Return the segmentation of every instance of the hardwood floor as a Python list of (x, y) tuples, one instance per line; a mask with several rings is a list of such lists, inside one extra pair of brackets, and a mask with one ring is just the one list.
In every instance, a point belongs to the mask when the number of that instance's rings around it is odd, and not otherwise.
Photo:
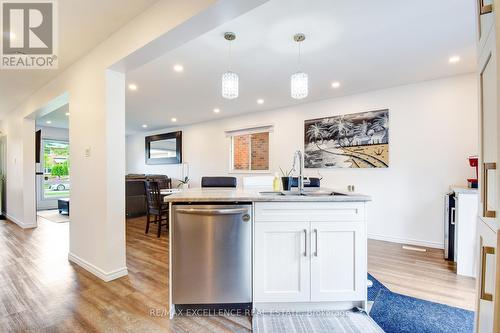
[(420, 252), (402, 249), (401, 244), (392, 243), (373, 240), (368, 241), (368, 271), (392, 291), (397, 293), (475, 311), (475, 298), (476, 284), (475, 279), (456, 275), (456, 265), (452, 262), (443, 260), (443, 250), (429, 249), (425, 252)]
[[(68, 223), (55, 223), (40, 219), (38, 229), (24, 230), (7, 221), (0, 221), (0, 332), (216, 332), (249, 332), (252, 326), (248, 317), (184, 317), (168, 320), (168, 242), (165, 231), (158, 240), (153, 226), (148, 236), (144, 234), (145, 222), (143, 218), (127, 220), (127, 262), (129, 276), (106, 283), (74, 264), (68, 262)], [(402, 250), (399, 244), (369, 241), (369, 271), (393, 291), (466, 308), (473, 308), (474, 283), (472, 279), (459, 278), (452, 271), (452, 266), (440, 259), (439, 251), (433, 250), (425, 254)]]
[[(39, 220), (39, 228), (32, 230), (23, 230), (9, 221), (0, 221), (0, 332), (208, 332), (250, 332), (251, 323), (248, 317), (230, 317), (177, 318), (171, 322), (168, 318), (168, 243), (165, 230), (161, 238), (157, 239), (155, 225), (148, 236), (144, 234), (145, 221), (141, 218), (129, 220), (127, 224), (127, 263), (129, 275), (123, 278), (106, 283), (74, 264), (68, 262), (68, 224)], [(149, 315), (153, 310), (156, 315)]]

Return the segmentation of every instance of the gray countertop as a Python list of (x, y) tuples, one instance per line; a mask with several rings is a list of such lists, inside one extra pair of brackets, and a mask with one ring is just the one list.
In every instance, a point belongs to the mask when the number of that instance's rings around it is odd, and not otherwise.
[[(165, 202), (225, 202), (229, 201), (250, 202), (364, 202), (372, 200), (370, 196), (354, 193), (333, 190), (324, 188), (316, 189), (309, 188), (305, 190), (309, 195), (304, 196), (294, 195), (279, 195), (275, 194), (268, 189), (236, 189), (214, 188), (195, 188), (183, 190), (164, 197)], [(334, 191), (335, 195), (325, 195)]]

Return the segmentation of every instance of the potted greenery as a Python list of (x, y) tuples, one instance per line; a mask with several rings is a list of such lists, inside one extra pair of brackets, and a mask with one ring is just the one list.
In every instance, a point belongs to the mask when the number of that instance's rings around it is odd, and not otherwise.
[(188, 189), (189, 187), (189, 180), (190, 180), (187, 176), (183, 179), (180, 179), (179, 181), (179, 185), (178, 183), (177, 188), (182, 189)]
[(293, 168), (289, 170), (283, 170), (280, 166), (280, 170), (282, 174), (281, 181), (282, 179), (283, 190), (285, 191), (289, 191), (291, 190), (293, 178), (292, 179)]

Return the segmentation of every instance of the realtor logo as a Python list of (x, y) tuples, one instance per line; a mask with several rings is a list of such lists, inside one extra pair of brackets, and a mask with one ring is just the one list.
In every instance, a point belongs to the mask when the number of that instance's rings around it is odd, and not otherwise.
[(57, 43), (56, 4), (55, 0), (32, 0), (29, 2), (18, 0), (1, 0), (2, 33), (1, 62), (0, 68), (5, 69), (53, 69), (57, 68), (58, 61), (57, 54)]

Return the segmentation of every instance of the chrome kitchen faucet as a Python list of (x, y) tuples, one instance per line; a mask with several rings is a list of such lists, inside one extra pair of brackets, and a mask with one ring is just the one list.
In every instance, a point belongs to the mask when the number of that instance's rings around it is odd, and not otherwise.
[(304, 185), (303, 172), (304, 166), (303, 159), (303, 155), (301, 151), (302, 150), (297, 150), (294, 155), (293, 168), (294, 170), (297, 157), (299, 158), (299, 169), (298, 186), (298, 190), (301, 195), (304, 191)]

